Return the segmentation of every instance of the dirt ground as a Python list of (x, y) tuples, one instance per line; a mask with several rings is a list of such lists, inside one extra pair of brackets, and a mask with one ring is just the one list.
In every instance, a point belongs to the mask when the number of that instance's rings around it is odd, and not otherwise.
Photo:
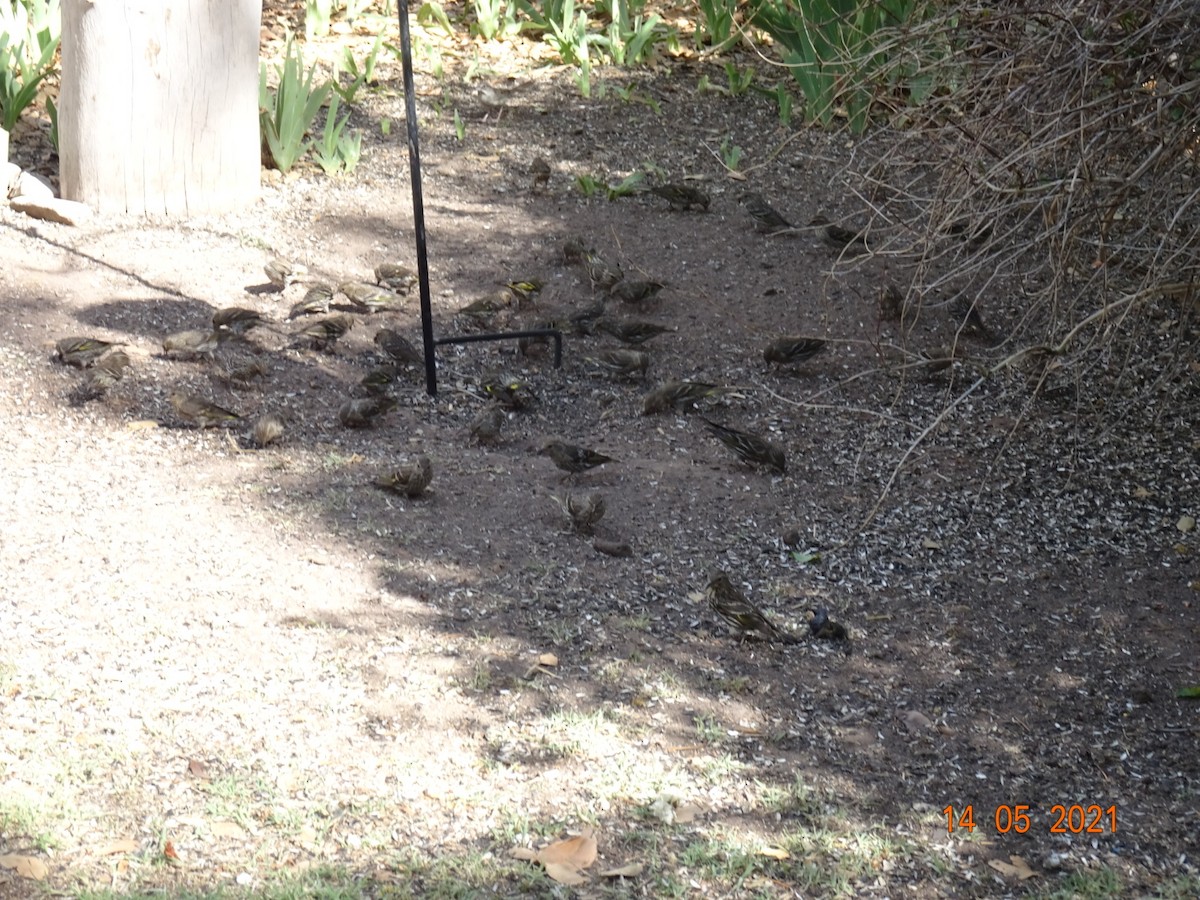
[[(1101, 872), (1128, 896), (1166, 896), (1197, 869), (1197, 713), (1174, 693), (1197, 680), (1197, 536), (1177, 527), (1200, 501), (1196, 378), (1171, 386), (1170, 406), (1141, 405), (1102, 435), (1093, 431), (1102, 382), (1032, 402), (1016, 380), (985, 379), (915, 446), (916, 440), (976, 379), (970, 364), (931, 375), (913, 361), (956, 331), (935, 297), (907, 332), (879, 314), (877, 288), (904, 269), (884, 253), (846, 263), (811, 234), (758, 234), (736, 198), (759, 190), (792, 220), (867, 221), (853, 174), (878, 145), (843, 134), (801, 130), (791, 141), (767, 99), (696, 92), (700, 75), (725, 83), (720, 64), (686, 59), (637, 76), (601, 72), (605, 96), (582, 99), (566, 73), (476, 48), (470, 58), (443, 47), (448, 74), (419, 80), (432, 307), (438, 337), (480, 330), (455, 311), (517, 279), (545, 282), (533, 308), (501, 311), (491, 328), (529, 326), (593, 302), (587, 276), (561, 259), (563, 241), (576, 235), (634, 276), (667, 282), (644, 309), (611, 307), (674, 328), (653, 341), (647, 381), (614, 379), (587, 361), (612, 338), (568, 335), (561, 369), (546, 351), (521, 356), (513, 342), (441, 346), (436, 398), (412, 370), (392, 390), (400, 406), (368, 429), (343, 429), (336, 412), (378, 360), (374, 331), (392, 326), (420, 343), (415, 291), (401, 311), (364, 315), (329, 352), (292, 348), (286, 314), (307, 283), (268, 293), (261, 267), (274, 255), (305, 264), (311, 279), (368, 279), (379, 261), (414, 262), (410, 183), (398, 65), (381, 64), (382, 83), (354, 108), (366, 148), (354, 176), (330, 180), (313, 168), (265, 185), (259, 200), (228, 216), (165, 225), (115, 219), (72, 230), (0, 211), (3, 500), (0, 684), (0, 852), (41, 858), (53, 891), (259, 887), (279, 874), (332, 864), (363, 876), (367, 895), (439, 893), (414, 862), (492, 855), (595, 828), (604, 867), (643, 862), (640, 876), (578, 888), (579, 894), (978, 897), (1040, 895)], [(722, 568), (785, 629), (805, 638), (805, 610), (822, 605), (850, 629), (852, 652), (806, 638), (794, 646), (738, 641), (701, 597), (710, 569)], [(672, 377), (731, 388), (700, 403), (703, 416), (777, 439), (789, 454), (785, 477), (740, 464), (690, 412), (641, 415), (642, 394)], [(132, 372), (99, 400), (72, 403), (83, 375), (53, 360), (55, 340), (74, 334), (121, 342), (133, 358)], [(160, 340), (236, 304), (274, 320), (206, 361), (166, 359)], [(166, 394), (182, 387), (250, 418), (275, 411), (288, 425), (278, 445), (249, 450), (243, 426), (197, 430), (177, 420)], [(657, 197), (585, 198), (578, 175), (613, 183), (636, 169), (691, 180), (712, 197), (708, 212), (672, 210)], [(497, 446), (476, 446), (465, 433), (496, 373), (527, 385), (531, 405), (508, 415)], [(569, 529), (554, 497), (595, 491), (607, 501), (595, 538), (630, 545), (631, 556), (608, 556)], [(422, 452), (436, 472), (428, 496), (413, 500), (376, 489), (371, 480)], [(551, 436), (599, 450), (616, 460), (568, 481), (538, 449)], [(761, 348), (784, 333), (827, 338), (826, 352), (795, 368), (767, 367)], [(1093, 833), (1057, 833), (1055, 805), (1106, 810)], [(1018, 294), (988, 298), (986, 317), (1001, 339), (1022, 314)], [(685, 852), (703, 843), (749, 861), (731, 877)], [(264, 361), (266, 378), (247, 387), (220, 378), (232, 358)], [(479, 893), (551, 895), (552, 884), (509, 875)], [(999, 834), (997, 808), (1029, 806), (1028, 832)], [(978, 828), (947, 833), (945, 808), (971, 805)], [(0, 896), (26, 896), (32, 883), (0, 867)], [(720, 164), (722, 142), (745, 150), (737, 178)], [(549, 183), (533, 188), (528, 167), (539, 155), (552, 163)], [(975, 341), (971, 354), (996, 359), (1007, 351)], [(1037, 874), (1023, 881), (1014, 854)]]

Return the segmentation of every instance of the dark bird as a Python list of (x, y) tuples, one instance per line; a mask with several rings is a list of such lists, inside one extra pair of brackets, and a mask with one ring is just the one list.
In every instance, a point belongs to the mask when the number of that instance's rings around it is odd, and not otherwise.
[(56, 356), (62, 363), (81, 369), (86, 368), (92, 365), (111, 348), (119, 346), (119, 344), (98, 339), (85, 337), (68, 337), (56, 341)]
[(374, 337), (374, 341), (384, 353), (397, 362), (419, 366), (424, 364), (424, 355), (406, 338), (394, 330), (385, 328), (377, 331)]
[(507, 373), (499, 373), (485, 376), (480, 383), (482, 390), (498, 404), (503, 408), (509, 410), (522, 410), (527, 408), (535, 402), (536, 398), (526, 382), (519, 378)]
[(222, 363), (221, 371), (217, 373), (218, 379), (231, 386), (247, 386), (259, 378), (265, 378), (269, 371), (267, 366), (262, 360), (252, 359), (235, 364)]
[(666, 382), (645, 396), (643, 403), (643, 414), (647, 415), (659, 413), (682, 406), (690, 408), (698, 401), (718, 393), (723, 390), (714, 384), (679, 380)]
[(399, 295), (382, 287), (364, 282), (347, 281), (341, 283), (338, 287), (338, 291), (345, 296), (355, 308), (363, 312), (372, 313), (397, 309), (403, 304), (403, 298)]
[(808, 610), (812, 617), (809, 621), (809, 633), (812, 638), (834, 642), (842, 642), (845, 653), (850, 654), (849, 633), (845, 626), (830, 619), (826, 607), (821, 607)]
[(548, 455), (559, 469), (570, 474), (579, 474), (613, 460), (612, 458), (592, 450), (577, 446), (568, 444), (558, 440), (550, 440), (545, 442), (539, 451), (537, 455)]
[(353, 398), (343, 403), (338, 412), (338, 418), (341, 424), (348, 428), (362, 428), (370, 426), (376, 418), (396, 408), (397, 400), (387, 396), (372, 396), (365, 398)]
[(962, 334), (987, 340), (992, 340), (992, 332), (985, 324), (979, 309), (979, 302), (970, 300), (965, 297), (960, 297), (951, 305), (951, 314)]
[(577, 237), (573, 237), (564, 241), (561, 248), (561, 255), (564, 264), (569, 265), (583, 262), (588, 250), (583, 240)]
[(712, 609), (737, 631), (742, 638), (753, 636), (766, 641), (779, 641), (785, 643), (798, 643), (797, 639), (769, 621), (761, 611), (743, 594), (733, 584), (724, 572), (716, 571), (711, 574), (705, 590), (706, 597)]
[(264, 323), (264, 317), (256, 311), (246, 308), (234, 306), (220, 309), (215, 312), (212, 317), (212, 323), (214, 330), (226, 329), (235, 334), (243, 334), (247, 331)]
[(257, 418), (252, 426), (251, 438), (256, 447), (263, 448), (279, 440), (284, 434), (284, 422), (278, 414), (268, 413)]
[(532, 189), (547, 185), (551, 176), (551, 168), (549, 163), (544, 158), (539, 156), (534, 158), (530, 164), (529, 173), (532, 179)]
[(487, 321), (503, 310), (508, 308), (511, 304), (512, 295), (506, 290), (500, 290), (471, 302), (457, 310), (456, 314), (480, 321)]
[(893, 283), (889, 282), (878, 289), (879, 314), (881, 319), (891, 321), (902, 321), (906, 310), (906, 299), (904, 293)]
[(606, 317), (602, 317), (594, 323), (597, 329), (629, 345), (639, 345), (645, 343), (661, 334), (673, 332), (673, 328), (655, 323), (633, 320), (619, 320)]
[(130, 358), (126, 352), (118, 349), (108, 353), (87, 370), (84, 381), (72, 399), (77, 402), (85, 402), (101, 397), (124, 376), (131, 364)]
[(412, 498), (420, 497), (425, 492), (432, 480), (433, 468), (429, 457), (423, 454), (391, 471), (376, 478), (374, 482), (376, 486)]
[(636, 374), (645, 379), (651, 360), (650, 355), (643, 351), (622, 348), (598, 350), (591, 356), (585, 357), (586, 361), (612, 374), (623, 377), (630, 377)]
[(162, 347), (165, 354), (171, 358), (186, 359), (209, 356), (222, 344), (232, 336), (228, 330), (186, 330), (168, 335), (162, 340)]
[(365, 375), (359, 382), (361, 387), (370, 395), (379, 395), (387, 393), (394, 385), (399, 371), (395, 365), (382, 365), (374, 368)]
[(723, 444), (745, 462), (752, 464), (760, 464), (770, 468), (780, 475), (786, 474), (786, 456), (783, 447), (779, 444), (756, 435), (728, 427), (704, 418), (705, 425)]
[(335, 293), (334, 287), (325, 283), (319, 282), (310, 286), (301, 300), (292, 306), (287, 317), (290, 320), (302, 316), (327, 313)]
[(377, 284), (389, 290), (406, 295), (418, 279), (418, 273), (406, 265), (384, 262), (375, 267), (373, 273)]
[(488, 404), (472, 421), (468, 427), (470, 435), (480, 444), (493, 444), (499, 440), (500, 434), (506, 419), (505, 411), (497, 404)]
[(764, 358), (767, 363), (782, 365), (793, 365), (804, 362), (814, 357), (826, 347), (827, 343), (824, 339), (799, 336), (786, 336), (777, 339), (768, 344), (763, 353)]
[(604, 315), (606, 310), (606, 298), (602, 297), (595, 302), (583, 307), (572, 310), (560, 317), (563, 330), (568, 333), (578, 335), (590, 335), (594, 332), (596, 324)]
[(824, 216), (819, 214), (810, 221), (809, 225), (818, 229), (818, 233), (826, 244), (835, 249), (851, 254), (856, 254), (866, 252), (865, 233), (853, 231), (831, 222)]
[(638, 304), (654, 297), (666, 285), (661, 282), (650, 280), (623, 280), (614, 285), (609, 292), (611, 297), (628, 304)]
[(324, 350), (330, 349), (336, 341), (342, 337), (352, 329), (354, 321), (351, 316), (344, 314), (340, 314), (317, 320), (303, 327), (292, 335), (296, 338), (292, 346), (307, 346), (313, 349)]
[(593, 251), (588, 251), (583, 254), (582, 261), (584, 269), (593, 287), (593, 288), (609, 289), (623, 278), (623, 273), (619, 266), (606, 260), (603, 256)]
[(704, 211), (708, 210), (710, 203), (710, 197), (700, 189), (685, 184), (672, 182), (650, 188), (649, 192), (669, 202), (671, 209), (690, 210), (694, 205)]
[(761, 194), (754, 192), (747, 192), (740, 195), (739, 202), (746, 210), (753, 220), (757, 230), (770, 234), (792, 231), (793, 227), (784, 217), (769, 204)]
[(573, 494), (567, 494), (565, 498), (554, 497), (570, 523), (573, 530), (580, 534), (589, 535), (593, 533), (594, 527), (602, 518), (606, 511), (606, 506), (603, 496), (597, 492), (593, 492), (584, 497)]
[(965, 353), (956, 345), (952, 347), (940, 346), (923, 349), (918, 353), (923, 361), (922, 366), (927, 373), (934, 374), (950, 369), (957, 360), (965, 359)]
[(177, 415), (182, 419), (201, 428), (237, 421), (242, 418), (238, 414), (196, 396), (177, 389), (169, 394), (168, 398)]

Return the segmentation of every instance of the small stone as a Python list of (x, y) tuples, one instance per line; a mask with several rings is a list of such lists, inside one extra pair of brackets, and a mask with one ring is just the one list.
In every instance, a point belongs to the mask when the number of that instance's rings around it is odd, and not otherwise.
[(90, 220), (93, 214), (91, 208), (80, 202), (52, 198), (47, 200), (37, 200), (22, 195), (13, 199), (10, 204), (12, 209), (38, 219), (74, 226), (78, 226)]
[(799, 546), (801, 540), (801, 536), (799, 530), (795, 528), (791, 528), (784, 532), (781, 537), (783, 543), (786, 547), (793, 548)]
[(22, 171), (11, 189), (11, 194), (14, 199), (24, 197), (32, 200), (43, 201), (53, 199), (56, 195), (49, 181), (44, 177), (28, 171)]
[(633, 553), (632, 548), (628, 543), (624, 542), (597, 539), (593, 543), (593, 548), (598, 552), (607, 555), (620, 558), (627, 558), (632, 557)]

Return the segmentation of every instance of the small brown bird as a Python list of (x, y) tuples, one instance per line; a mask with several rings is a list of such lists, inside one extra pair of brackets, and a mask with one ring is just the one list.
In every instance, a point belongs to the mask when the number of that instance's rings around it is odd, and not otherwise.
[(672, 182), (650, 188), (649, 192), (669, 202), (671, 209), (689, 210), (694, 206), (699, 208), (703, 211), (707, 211), (710, 204), (710, 198), (706, 193), (695, 187), (685, 184)]
[(269, 371), (267, 365), (258, 358), (236, 364), (222, 363), (221, 371), (217, 373), (217, 378), (232, 387), (247, 386), (257, 379), (266, 377)]
[(264, 265), (264, 271), (270, 283), (279, 290), (286, 288), (289, 283), (295, 280), (295, 276), (303, 274), (308, 270), (303, 266), (294, 264), (281, 258), (274, 258)]
[(764, 350), (764, 358), (767, 363), (781, 365), (793, 365), (804, 362), (814, 357), (826, 347), (827, 342), (822, 339), (799, 336), (785, 336), (772, 341)]
[(696, 402), (720, 392), (722, 389), (713, 384), (679, 380), (666, 382), (645, 396), (643, 403), (643, 415), (656, 414), (680, 407), (693, 408)]
[(793, 226), (777, 211), (769, 204), (761, 194), (754, 192), (745, 192), (739, 198), (739, 202), (746, 210), (754, 222), (756, 230), (769, 234), (784, 233), (795, 230)]
[(196, 396), (180, 390), (169, 393), (168, 398), (176, 413), (180, 418), (201, 428), (238, 421), (242, 418), (238, 414)]
[(774, 442), (753, 434), (728, 427), (704, 418), (705, 425), (723, 444), (745, 462), (752, 464), (760, 464), (770, 468), (780, 475), (786, 474), (786, 456), (783, 447)]
[(395, 383), (398, 370), (395, 365), (382, 365), (374, 368), (360, 380), (360, 386), (370, 395), (379, 395), (387, 393)]
[(212, 317), (212, 323), (214, 330), (226, 329), (235, 334), (240, 335), (253, 328), (264, 324), (264, 317), (256, 311), (246, 308), (234, 306), (220, 309), (215, 312)]
[(251, 436), (253, 442), (258, 448), (263, 448), (277, 441), (283, 436), (285, 428), (283, 420), (278, 414), (268, 413), (258, 417), (253, 424)]
[(593, 251), (586, 251), (582, 258), (582, 264), (593, 288), (609, 289), (623, 278), (623, 273), (619, 266), (606, 260), (603, 256)]
[(564, 265), (572, 265), (578, 263), (582, 263), (588, 251), (584, 242), (581, 238), (573, 237), (564, 241), (561, 248), (561, 254)]
[(537, 401), (536, 397), (525, 381), (508, 373), (497, 373), (484, 376), (480, 383), (482, 390), (498, 404), (503, 408), (509, 410), (524, 410)]
[(501, 290), (485, 296), (471, 302), (457, 310), (458, 315), (465, 316), (480, 321), (487, 321), (503, 310), (508, 308), (511, 304), (512, 295), (507, 290)]
[(163, 352), (169, 357), (177, 359), (190, 359), (209, 356), (222, 344), (232, 336), (228, 330), (205, 331), (201, 330), (186, 330), (168, 335), (162, 341)]
[(966, 353), (957, 345), (952, 346), (938, 346), (919, 350), (919, 355), (923, 361), (922, 367), (928, 374), (936, 374), (951, 368), (955, 362), (966, 358)]
[(993, 337), (991, 330), (985, 324), (980, 311), (978, 300), (972, 301), (965, 297), (960, 297), (951, 306), (951, 315), (963, 335), (989, 340)]
[(301, 316), (328, 313), (335, 291), (332, 286), (322, 282), (318, 282), (310, 286), (301, 300), (292, 306), (287, 317), (288, 321)]
[(379, 487), (412, 498), (418, 498), (425, 492), (432, 480), (433, 470), (430, 458), (423, 454), (391, 471), (376, 478), (374, 484)]
[(639, 304), (656, 296), (661, 289), (666, 286), (665, 283), (649, 280), (623, 280), (614, 285), (609, 292), (611, 297), (628, 304)]
[(878, 301), (880, 318), (889, 321), (902, 321), (906, 310), (906, 299), (904, 294), (895, 283), (889, 282), (878, 289)]
[(375, 267), (373, 273), (377, 284), (389, 290), (406, 295), (418, 279), (418, 273), (410, 267), (401, 264), (384, 262)]
[(596, 321), (595, 328), (629, 345), (640, 345), (662, 334), (673, 332), (674, 328), (654, 323), (634, 320), (619, 320), (606, 317), (602, 317)]
[(337, 291), (345, 296), (355, 308), (367, 313), (373, 313), (398, 309), (403, 304), (403, 298), (399, 295), (380, 286), (363, 282), (348, 281), (340, 283)]
[(848, 655), (852, 652), (848, 631), (845, 626), (830, 619), (828, 615), (828, 610), (824, 607), (810, 608), (807, 612), (812, 616), (808, 623), (810, 636), (814, 639), (842, 643), (844, 652)]
[(569, 493), (564, 498), (554, 497), (566, 516), (573, 530), (580, 534), (589, 535), (593, 533), (594, 527), (604, 516), (606, 509), (604, 498), (597, 491), (582, 497)]
[(857, 255), (866, 252), (865, 232), (858, 232), (850, 230), (831, 222), (823, 215), (818, 214), (809, 223), (810, 227), (816, 227), (823, 241), (829, 246), (850, 255)]
[(93, 371), (103, 372), (112, 376), (117, 380), (123, 378), (127, 370), (132, 364), (128, 353), (120, 349), (116, 349), (99, 359), (93, 366)]
[(373, 396), (366, 398), (353, 398), (343, 403), (338, 412), (338, 419), (343, 426), (349, 428), (360, 428), (369, 427), (376, 418), (396, 408), (397, 400), (387, 396)]
[(83, 337), (68, 337), (56, 341), (56, 357), (65, 364), (81, 369), (91, 366), (110, 349), (121, 345), (115, 343), (93, 338)]
[(613, 460), (614, 459), (590, 449), (568, 444), (558, 440), (547, 440), (537, 454), (549, 456), (557, 467), (568, 474), (579, 474)]
[(351, 316), (344, 314), (340, 314), (317, 320), (305, 326), (292, 335), (297, 339), (293, 342), (292, 347), (301, 347), (305, 346), (319, 350), (328, 350), (342, 337), (353, 328), (354, 320)]
[(711, 608), (738, 632), (741, 637), (755, 637), (763, 640), (787, 643), (798, 643), (798, 639), (784, 631), (768, 620), (762, 612), (740, 591), (735, 587), (724, 572), (714, 571), (710, 576), (705, 593)]
[(532, 179), (532, 190), (547, 185), (552, 174), (550, 164), (543, 158), (539, 156), (534, 158), (530, 164), (529, 173)]
[(385, 328), (377, 331), (374, 337), (374, 343), (386, 354), (396, 362), (419, 366), (424, 364), (424, 355), (408, 340), (395, 330)]
[(651, 358), (649, 354), (643, 351), (619, 348), (598, 350), (591, 356), (585, 357), (586, 361), (608, 372), (621, 377), (630, 377), (637, 374), (644, 380), (651, 362)]
[(499, 404), (488, 404), (472, 421), (468, 427), (470, 435), (481, 445), (493, 444), (497, 442), (506, 419), (505, 411)]
[(120, 349), (109, 352), (88, 369), (83, 383), (73, 396), (73, 402), (85, 402), (101, 397), (124, 376), (131, 364), (130, 358), (126, 352)]

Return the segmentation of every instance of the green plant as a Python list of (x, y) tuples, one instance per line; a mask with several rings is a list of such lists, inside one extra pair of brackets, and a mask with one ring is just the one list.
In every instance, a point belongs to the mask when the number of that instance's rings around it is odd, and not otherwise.
[(697, 0), (701, 15), (700, 26), (694, 31), (697, 44), (707, 43), (714, 53), (732, 46), (737, 37), (734, 31), (734, 16), (737, 6), (737, 0)]
[(517, 6), (504, 0), (472, 0), (472, 7), (475, 21), (470, 29), (486, 40), (509, 37), (517, 33), (519, 26), (516, 20)]
[[(353, 102), (360, 87), (364, 84), (373, 84), (375, 80), (375, 71), (380, 51), (383, 47), (383, 36), (376, 37), (371, 50), (364, 59), (360, 69), (349, 47), (344, 48), (341, 60), (335, 59), (333, 74), (331, 85), (345, 103)], [(340, 77), (344, 71), (350, 78), (350, 82), (343, 87)]]
[(40, 0), (27, 0), (23, 3), (5, 4), (0, 10), (0, 127), (11, 131), (21, 114), (34, 100), (41, 81), (52, 71), (59, 42), (57, 27), (57, 2), (47, 3)]
[(746, 93), (752, 87), (755, 71), (753, 67), (748, 67), (742, 71), (734, 62), (727, 62), (724, 67), (727, 78), (729, 95), (738, 96)]
[[(417, 13), (417, 23), (426, 29), (436, 23), (444, 29), (448, 36), (454, 37), (454, 29), (443, 6), (434, 0), (430, 0), (421, 5)], [(398, 48), (389, 44), (389, 49), (393, 50), (397, 56), (401, 55)]]
[(331, 93), (331, 86), (328, 82), (315, 88), (316, 65), (306, 71), (301, 53), (293, 39), (289, 38), (283, 64), (275, 66), (279, 84), (274, 90), (268, 89), (266, 63), (261, 64), (259, 98), (262, 139), (276, 167), (283, 172), (289, 171), (309, 147), (307, 135), (320, 109)]
[(655, 44), (666, 38), (667, 32), (660, 17), (655, 15), (647, 19), (640, 15), (640, 6), (633, 10), (627, 0), (619, 0), (610, 13), (611, 17), (605, 34), (593, 36), (592, 41), (606, 52), (615, 64), (623, 66), (639, 64), (648, 59)]
[(720, 157), (723, 164), (728, 170), (732, 172), (737, 170), (743, 156), (743, 152), (739, 145), (732, 144), (728, 137), (722, 140), (720, 148)]
[(593, 177), (589, 175), (580, 175), (576, 177), (576, 183), (585, 197), (589, 199), (606, 189), (604, 184)]
[(339, 104), (338, 96), (333, 96), (328, 108), (321, 140), (314, 148), (315, 158), (326, 175), (332, 176), (342, 171), (352, 172), (356, 166), (361, 152), (361, 132), (347, 132), (346, 127), (349, 121), (349, 114), (338, 120)]
[(328, 34), (333, 13), (336, 7), (336, 0), (305, 0), (305, 38), (309, 41)]
[(50, 133), (49, 135), (52, 147), (58, 152), (59, 146), (59, 138), (57, 108), (52, 98), (47, 97), (45, 105), (50, 122)]
[(456, 108), (453, 113), (453, 124), (455, 132), (456, 140), (461, 143), (465, 139), (466, 127)]

